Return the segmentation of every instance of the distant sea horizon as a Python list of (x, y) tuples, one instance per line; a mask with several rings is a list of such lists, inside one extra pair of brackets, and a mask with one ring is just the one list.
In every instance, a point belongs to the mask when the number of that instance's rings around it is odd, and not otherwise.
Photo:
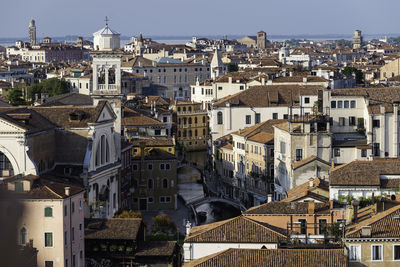
[[(267, 39), (272, 41), (276, 41), (280, 42), (291, 39), (303, 39), (316, 41), (333, 40), (345, 39), (346, 40), (351, 40), (353, 36), (350, 34), (298, 34), (296, 35), (267, 35)], [(157, 35), (151, 36), (143, 36), (150, 38), (154, 41), (159, 43), (172, 44), (184, 44), (192, 40), (192, 36), (161, 36)], [(26, 37), (0, 37), (0, 46), (7, 47), (15, 45), (15, 41), (20, 40), (27, 42), (29, 39)], [(200, 35), (196, 38), (205, 38), (217, 40), (227, 37), (229, 39), (240, 39), (246, 35), (235, 35)], [(396, 37), (400, 36), (400, 33), (391, 33), (387, 34), (362, 34), (365, 40), (377, 39), (385, 37)], [(75, 43), (78, 35), (67, 35), (69, 36), (57, 37), (52, 37), (52, 42), (71, 43)], [(127, 36), (121, 36), (121, 47), (130, 41), (131, 37)], [(93, 41), (93, 36), (84, 36), (83, 39)], [(39, 40), (44, 39), (39, 37)]]

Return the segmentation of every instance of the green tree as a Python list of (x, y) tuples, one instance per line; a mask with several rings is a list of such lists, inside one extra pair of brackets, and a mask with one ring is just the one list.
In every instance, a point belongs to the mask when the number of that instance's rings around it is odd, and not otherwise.
[(123, 210), (119, 212), (113, 217), (118, 218), (142, 218), (142, 216), (141, 212), (132, 210)]
[(153, 225), (152, 228), (152, 232), (162, 232), (168, 234), (173, 233), (171, 234), (175, 234), (177, 230), (177, 226), (175, 224), (169, 216), (165, 214), (161, 214), (163, 215), (156, 215), (158, 216), (152, 218)]
[(69, 91), (67, 82), (63, 79), (54, 78), (50, 78), (50, 79), (43, 80), (42, 82), (38, 84), (34, 84), (28, 87), (28, 93), (27, 91), (28, 100), (29, 98), (32, 103), (35, 99), (35, 98), (36, 93), (40, 99), (41, 93), (45, 93), (49, 94), (50, 97), (62, 94), (68, 93)]
[(354, 73), (355, 79), (357, 84), (359, 84), (363, 83), (363, 75), (362, 71), (357, 69), (358, 68), (346, 66), (343, 70), (343, 73), (347, 75), (353, 75)]
[(228, 62), (227, 69), (228, 67), (228, 72), (237, 72), (239, 69), (237, 64), (232, 62), (230, 62), (229, 64)]
[(24, 99), (23, 100), (22, 88), (16, 87), (15, 87), (8, 92), (7, 97), (8, 101), (13, 105), (15, 106), (20, 105), (25, 105), (26, 103)]

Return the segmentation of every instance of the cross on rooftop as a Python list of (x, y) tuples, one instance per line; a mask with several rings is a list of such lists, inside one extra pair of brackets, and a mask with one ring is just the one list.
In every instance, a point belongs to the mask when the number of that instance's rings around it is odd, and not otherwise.
[(108, 22), (110, 21), (107, 16), (105, 18), (106, 26), (108, 26)]

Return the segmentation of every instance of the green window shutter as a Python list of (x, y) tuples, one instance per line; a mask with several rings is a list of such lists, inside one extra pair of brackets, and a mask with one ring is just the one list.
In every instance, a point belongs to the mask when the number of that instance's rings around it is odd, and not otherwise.
[(21, 182), (15, 182), (15, 192), (23, 192), (23, 183)]
[(52, 208), (50, 207), (46, 207), (45, 210), (45, 217), (52, 217), (53, 216), (52, 213)]

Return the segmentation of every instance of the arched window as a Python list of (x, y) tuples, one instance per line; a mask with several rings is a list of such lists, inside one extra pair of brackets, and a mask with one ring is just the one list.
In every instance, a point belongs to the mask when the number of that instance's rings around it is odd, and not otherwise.
[(103, 136), (105, 135), (101, 136), (101, 146), (100, 144), (101, 152), (101, 164), (103, 165), (105, 162), (105, 146), (106, 148), (105, 140), (105, 136)]
[(178, 123), (180, 126), (181, 122), (181, 118), (178, 119)]
[(190, 113), (192, 109), (189, 105), (188, 110)]
[(187, 131), (185, 129), (183, 132), (183, 137), (186, 137), (187, 135)]
[(203, 136), (207, 135), (206, 134), (206, 130), (204, 129), (203, 129)]
[(192, 120), (191, 116), (188, 120), (190, 125), (191, 123), (192, 125)]
[(45, 217), (52, 217), (53, 215), (52, 211), (52, 207), (47, 207), (44, 209), (44, 213)]
[(105, 135), (102, 135), (98, 143), (97, 144), (96, 153), (95, 164), (96, 166), (103, 165), (110, 162), (110, 149), (109, 145), (108, 140)]
[(21, 245), (25, 245), (27, 242), (27, 231), (25, 227), (23, 227), (20, 231), (20, 239)]
[(154, 184), (153, 183), (153, 179), (149, 179), (148, 182), (148, 187), (149, 189), (153, 189)]
[(203, 116), (202, 121), (204, 124), (206, 121), (206, 120), (205, 116)]
[[(13, 169), (11, 164), (9, 160), (5, 154), (1, 152), (0, 153), (0, 172), (5, 171), (9, 171), (10, 177), (12, 174)], [(5, 174), (4, 176), (6, 176)], [(4, 172), (3, 173), (4, 175)]]
[(219, 124), (223, 124), (223, 120), (222, 113), (220, 110), (217, 114), (217, 123)]
[(189, 130), (189, 137), (192, 137), (192, 130)]
[(187, 118), (184, 118), (183, 120), (185, 125), (187, 122)]
[(195, 117), (194, 122), (196, 125), (198, 122), (198, 121), (197, 117)]
[(186, 112), (186, 107), (183, 107), (183, 112)]
[(162, 182), (163, 188), (168, 188), (168, 181), (165, 177)]
[(106, 138), (106, 163), (109, 163), (110, 162), (110, 158), (109, 154), (110, 154), (108, 141)]
[(196, 128), (195, 130), (195, 136), (197, 137), (198, 136), (198, 132)]

